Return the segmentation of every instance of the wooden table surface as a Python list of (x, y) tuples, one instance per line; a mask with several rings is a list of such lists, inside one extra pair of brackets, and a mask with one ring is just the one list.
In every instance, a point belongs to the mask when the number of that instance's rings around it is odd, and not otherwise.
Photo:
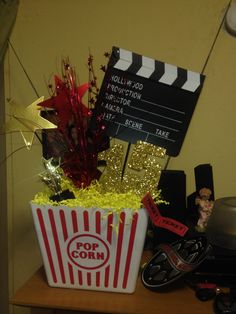
[(40, 313), (63, 313), (60, 311), (51, 311), (48, 309), (70, 310), (89, 313), (90, 312), (101, 313), (144, 314), (167, 314), (171, 313), (186, 314), (206, 314), (213, 313), (212, 301), (202, 302), (195, 297), (194, 291), (187, 286), (183, 282), (171, 287), (171, 291), (161, 292), (156, 292), (150, 291), (143, 286), (139, 276), (136, 291), (132, 294), (128, 294), (109, 292), (102, 292), (62, 288), (53, 288), (48, 286), (44, 270), (42, 266), (14, 295), (10, 301), (11, 304), (30, 307), (33, 309), (31, 313), (39, 313), (34, 308), (41, 308)]

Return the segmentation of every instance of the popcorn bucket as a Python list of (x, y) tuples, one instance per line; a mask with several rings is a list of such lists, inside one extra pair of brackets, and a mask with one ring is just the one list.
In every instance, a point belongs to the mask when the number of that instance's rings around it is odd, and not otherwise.
[(142, 208), (137, 211), (127, 209), (123, 211), (118, 215), (105, 210), (93, 208), (86, 209), (78, 207), (74, 208), (70, 208), (66, 206), (55, 206), (39, 205), (31, 203), (32, 213), (46, 273), (49, 285), (54, 287), (75, 288), (81, 289), (132, 293), (135, 289), (146, 233), (148, 218), (146, 210)]

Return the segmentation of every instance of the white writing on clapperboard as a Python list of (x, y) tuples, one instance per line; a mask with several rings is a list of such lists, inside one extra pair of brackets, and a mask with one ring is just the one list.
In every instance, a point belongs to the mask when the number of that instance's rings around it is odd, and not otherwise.
[[(143, 84), (138, 82), (133, 81), (124, 77), (121, 77), (117, 75), (111, 75), (111, 83), (107, 83), (107, 90), (110, 91), (105, 93), (105, 98), (108, 102), (103, 105), (106, 109), (115, 113), (124, 114), (123, 106), (131, 106), (131, 99), (127, 99), (126, 97), (135, 99), (140, 100), (142, 95), (139, 91), (143, 90)], [(128, 127), (134, 128), (142, 130), (143, 124), (135, 121), (131, 119), (126, 119), (124, 124)], [(116, 116), (111, 113), (105, 113), (103, 117), (107, 120), (113, 120)], [(127, 87), (121, 87), (114, 84), (122, 85)], [(109, 92), (115, 93), (111, 95)]]
[[(164, 130), (154, 122), (145, 120), (142, 116), (139, 117), (137, 122), (137, 117), (128, 114), (124, 109), (126, 106), (142, 112), (151, 113), (142, 108), (135, 106), (135, 101), (146, 101), (142, 99), (142, 91), (144, 87), (142, 83), (135, 81), (126, 77), (113, 74), (107, 84), (107, 90), (104, 95), (105, 101), (101, 104), (106, 110), (103, 116), (104, 119), (110, 121), (115, 120), (116, 114), (120, 114), (125, 117), (124, 126), (142, 131), (146, 122), (150, 124), (154, 124), (156, 127), (155, 133), (152, 133), (159, 137), (169, 140), (170, 135), (169, 131)], [(161, 115), (155, 114), (159, 117)]]

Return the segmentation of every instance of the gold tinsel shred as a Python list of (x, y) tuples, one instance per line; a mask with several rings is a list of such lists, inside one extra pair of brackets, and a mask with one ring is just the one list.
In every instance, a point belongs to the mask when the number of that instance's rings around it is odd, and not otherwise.
[(70, 185), (69, 181), (63, 179), (63, 187), (72, 191), (75, 195), (75, 199), (70, 199), (64, 200), (59, 203), (50, 200), (50, 193), (49, 189), (42, 192), (37, 193), (31, 203), (35, 203), (39, 205), (53, 205), (51, 206), (64, 205), (70, 207), (96, 208), (105, 209), (109, 212), (118, 213), (124, 209), (131, 209), (134, 211), (141, 207), (141, 201), (139, 196), (132, 192), (123, 193), (109, 192), (101, 193), (101, 185), (96, 181), (87, 188), (83, 189), (77, 189)]

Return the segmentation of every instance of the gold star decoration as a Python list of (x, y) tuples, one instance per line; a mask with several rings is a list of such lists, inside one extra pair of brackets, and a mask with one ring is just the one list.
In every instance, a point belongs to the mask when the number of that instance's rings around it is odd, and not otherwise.
[(39, 104), (44, 100), (43, 96), (33, 102), (33, 103), (26, 107), (16, 103), (13, 99), (9, 101), (10, 109), (10, 120), (6, 124), (6, 132), (19, 131), (21, 134), (25, 143), (27, 149), (31, 148), (35, 133), (36, 130), (41, 129), (50, 129), (57, 128), (57, 126), (40, 116), (40, 110)]

